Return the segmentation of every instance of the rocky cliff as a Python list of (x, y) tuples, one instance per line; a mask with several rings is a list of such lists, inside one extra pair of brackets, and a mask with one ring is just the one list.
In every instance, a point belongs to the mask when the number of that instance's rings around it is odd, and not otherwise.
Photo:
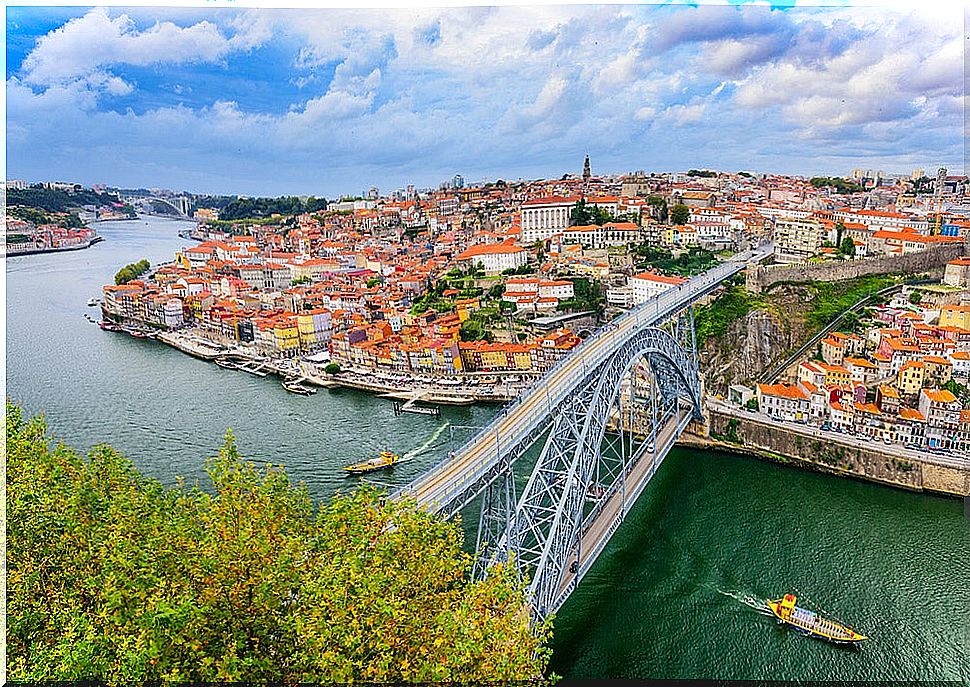
[(760, 299), (757, 306), (729, 325), (724, 334), (708, 338), (700, 350), (700, 364), (707, 392), (724, 396), (732, 383), (750, 384), (775, 361), (810, 337), (813, 332), (808, 320), (815, 294), (808, 285), (786, 285), (774, 288), (769, 295)]

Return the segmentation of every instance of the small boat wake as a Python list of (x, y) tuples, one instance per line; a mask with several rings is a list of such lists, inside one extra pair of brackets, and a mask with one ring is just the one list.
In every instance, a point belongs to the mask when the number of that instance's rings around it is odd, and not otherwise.
[(450, 424), (451, 423), (447, 421), (437, 428), (425, 442), (416, 448), (409, 451), (402, 456), (402, 460), (408, 460), (424, 454), (433, 448), (435, 444), (443, 432), (447, 429)]
[(753, 609), (766, 616), (774, 616), (769, 607), (766, 599), (761, 599), (745, 592), (733, 590), (729, 591), (718, 589), (716, 591), (735, 600), (748, 607)]

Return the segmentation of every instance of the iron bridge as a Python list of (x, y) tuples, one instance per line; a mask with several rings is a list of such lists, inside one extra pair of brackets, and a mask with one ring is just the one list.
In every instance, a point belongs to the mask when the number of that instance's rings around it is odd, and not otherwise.
[[(420, 507), (452, 517), (480, 496), (475, 574), (482, 577), (494, 563), (510, 561), (529, 581), (528, 592), (535, 621), (556, 613), (594, 563), (687, 425), (693, 420), (702, 420), (702, 394), (691, 305), (720, 286), (724, 281), (773, 252), (771, 243), (746, 251), (639, 306), (596, 331), (559, 362), (454, 453), (393, 495), (412, 497)], [(541, 441), (541, 450), (527, 483), (519, 490), (512, 467), (518, 459)]]

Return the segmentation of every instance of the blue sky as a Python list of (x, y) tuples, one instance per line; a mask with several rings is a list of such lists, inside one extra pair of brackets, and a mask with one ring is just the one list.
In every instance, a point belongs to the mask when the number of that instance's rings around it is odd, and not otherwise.
[(397, 10), (107, 7), (8, 7), (6, 23), (7, 177), (170, 188), (212, 193), (341, 195), (376, 185), (386, 192), (409, 184), (434, 185), (460, 172), (467, 180), (551, 177), (579, 170), (588, 151), (596, 173), (700, 167), (802, 174), (846, 174), (855, 166), (909, 172), (913, 167), (964, 169), (962, 9), (925, 4), (882, 7), (655, 6), (651, 5), (414, 8)]

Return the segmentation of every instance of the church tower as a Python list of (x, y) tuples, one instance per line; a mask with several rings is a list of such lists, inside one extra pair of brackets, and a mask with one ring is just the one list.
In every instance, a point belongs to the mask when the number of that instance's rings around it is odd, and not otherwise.
[(585, 157), (582, 176), (584, 185), (584, 188), (588, 189), (591, 175), (589, 155), (587, 154)]

